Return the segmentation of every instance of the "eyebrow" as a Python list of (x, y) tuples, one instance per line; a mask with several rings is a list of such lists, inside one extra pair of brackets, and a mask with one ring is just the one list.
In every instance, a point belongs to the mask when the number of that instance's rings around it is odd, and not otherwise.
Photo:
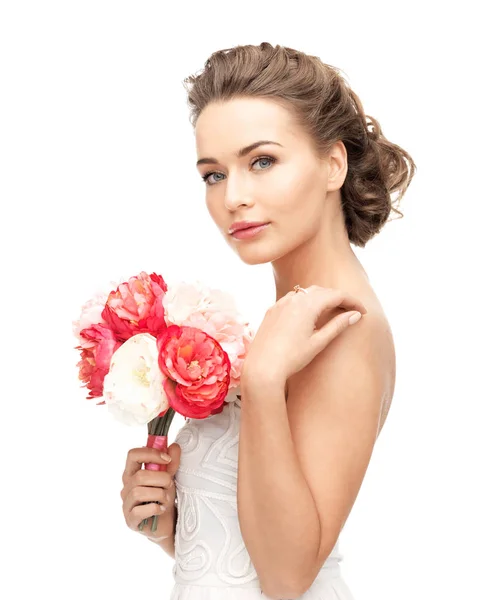
[[(246, 155), (253, 150), (258, 147), (265, 144), (272, 144), (277, 145), (283, 147), (282, 145), (277, 142), (266, 140), (262, 140), (253, 143), (240, 149), (236, 154), (236, 158), (241, 158)], [(213, 164), (218, 163), (217, 159), (210, 157), (206, 158), (202, 158), (197, 161), (196, 167), (202, 164)]]

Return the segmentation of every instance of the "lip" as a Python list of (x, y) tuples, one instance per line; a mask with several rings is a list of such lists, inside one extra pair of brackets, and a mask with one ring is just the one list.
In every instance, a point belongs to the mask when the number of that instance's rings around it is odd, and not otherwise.
[(264, 223), (257, 226), (249, 227), (242, 229), (236, 230), (230, 235), (236, 239), (246, 239), (253, 238), (270, 225), (270, 223)]
[(260, 226), (268, 224), (267, 223), (267, 222), (245, 221), (247, 220), (243, 221), (239, 221), (232, 224), (228, 231), (228, 232), (231, 236), (235, 231), (252, 227)]

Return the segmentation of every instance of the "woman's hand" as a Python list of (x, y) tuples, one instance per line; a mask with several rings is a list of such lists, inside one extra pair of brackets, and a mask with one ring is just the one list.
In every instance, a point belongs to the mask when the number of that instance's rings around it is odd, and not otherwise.
[[(172, 460), (168, 462), (157, 449), (147, 447), (133, 448), (128, 451), (125, 468), (122, 477), (123, 487), (120, 493), (123, 503), (122, 508), (127, 526), (134, 531), (139, 531), (151, 539), (162, 539), (169, 536), (173, 531), (176, 491), (173, 477), (180, 466), (181, 446), (175, 442), (166, 449)], [(138, 525), (144, 520), (154, 516), (158, 516), (157, 530), (153, 533), (150, 526), (146, 526), (141, 532)], [(154, 463), (167, 464), (167, 471), (155, 471), (141, 468), (144, 463)]]
[[(260, 377), (270, 377), (285, 384), (287, 379), (307, 366), (317, 354), (350, 325), (349, 319), (357, 311), (364, 314), (368, 311), (360, 300), (341, 290), (313, 285), (305, 289), (309, 292), (289, 292), (268, 309), (262, 322), (252, 342), (243, 366), (241, 381), (249, 380)], [(342, 307), (345, 311), (332, 318), (320, 329), (315, 329), (317, 322), (323, 311)]]

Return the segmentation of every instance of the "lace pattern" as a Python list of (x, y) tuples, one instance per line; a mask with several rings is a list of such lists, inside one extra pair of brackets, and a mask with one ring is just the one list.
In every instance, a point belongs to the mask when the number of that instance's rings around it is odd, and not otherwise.
[[(175, 477), (178, 517), (175, 536), (175, 562), (172, 570), (177, 589), (182, 590), (187, 585), (219, 589), (246, 588), (260, 590), (258, 576), (242, 538), (237, 514), (237, 482), (239, 423), (242, 400), (236, 396), (239, 387), (230, 391), (234, 396), (221, 413), (202, 420), (188, 419), (177, 435), (175, 440), (181, 447), (181, 462)], [(339, 563), (342, 558), (337, 543), (320, 572), (332, 570), (338, 576)]]

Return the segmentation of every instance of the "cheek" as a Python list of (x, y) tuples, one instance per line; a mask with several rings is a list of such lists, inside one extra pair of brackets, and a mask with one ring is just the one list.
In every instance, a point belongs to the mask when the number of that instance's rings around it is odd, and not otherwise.
[(306, 179), (301, 177), (297, 180), (289, 181), (287, 186), (282, 188), (277, 207), (277, 216), (288, 222), (292, 222), (309, 225), (311, 228), (316, 225), (322, 213), (324, 205), (324, 195), (316, 180), (310, 176)]
[[(292, 214), (300, 209), (304, 213), (309, 210), (312, 205), (316, 203), (316, 198), (319, 194), (320, 182), (314, 169), (304, 164), (299, 164), (294, 167), (286, 170), (282, 169), (279, 173), (278, 181), (272, 181), (273, 193), (278, 189), (277, 194), (271, 195), (279, 201), (279, 207), (284, 214), (287, 213)], [(304, 207), (307, 211), (303, 211)]]

